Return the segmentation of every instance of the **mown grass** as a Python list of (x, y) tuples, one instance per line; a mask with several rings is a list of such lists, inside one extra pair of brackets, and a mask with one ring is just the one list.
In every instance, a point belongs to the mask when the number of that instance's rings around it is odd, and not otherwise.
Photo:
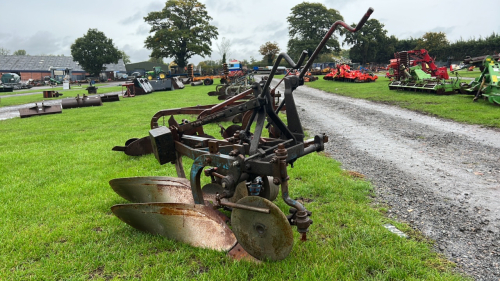
[[(481, 74), (481, 72), (479, 68), (475, 68), (471, 71), (466, 70), (468, 69), (462, 69), (455, 72), (458, 72), (459, 76), (464, 77), (475, 78), (480, 76)], [(450, 73), (450, 77), (455, 75)]]
[[(0, 107), (18, 105), (30, 103), (40, 103), (44, 101), (66, 98), (72, 98), (78, 95), (83, 96), (83, 94), (89, 95), (85, 87), (73, 87), (68, 90), (64, 90), (56, 88), (46, 90), (57, 91), (64, 95), (56, 98), (44, 98), (42, 93), (30, 95), (21, 96), (3, 97), (0, 96)], [(103, 94), (113, 92), (122, 92), (122, 86), (112, 86), (110, 87), (106, 87), (98, 88), (97, 91), (98, 94)], [(32, 90), (27, 92), (38, 92), (38, 90)], [(17, 91), (9, 94), (17, 94)], [(44, 92), (41, 89), (40, 92)]]
[(330, 81), (322, 79), (323, 76), (319, 76), (319, 80), (312, 82), (306, 84), (307, 86), (335, 94), (390, 104), (431, 115), (465, 123), (482, 125), (489, 127), (500, 127), (500, 120), (498, 117), (500, 113), (500, 107), (481, 99), (477, 102), (473, 102), (473, 96), (457, 94), (453, 95), (440, 95), (429, 93), (389, 90), (388, 85), (390, 80), (380, 75), (376, 81), (371, 83), (353, 83), (334, 81)]
[[(212, 87), (188, 87), (183, 90), (156, 93), (125, 99), (98, 107), (63, 110), (62, 114), (0, 121), (0, 190), (2, 222), (0, 228), (0, 280), (86, 280), (90, 279), (105, 280), (137, 279), (154, 280), (286, 280), (294, 279), (313, 280), (464, 280), (460, 275), (452, 273), (453, 265), (431, 250), (431, 245), (420, 241), (419, 235), (404, 240), (382, 227), (385, 222), (393, 223), (407, 233), (415, 233), (406, 225), (392, 221), (383, 216), (383, 209), (371, 208), (372, 189), (369, 183), (358, 178), (350, 178), (336, 161), (322, 154), (312, 154), (299, 159), (289, 171), (291, 197), (305, 201), (308, 209), (312, 211), (314, 223), (310, 228), (309, 241), (301, 243), (295, 231), (295, 244), (289, 257), (282, 261), (257, 264), (251, 262), (230, 260), (224, 253), (196, 248), (138, 231), (122, 222), (112, 214), (109, 207), (126, 201), (113, 192), (108, 183), (112, 178), (138, 176), (176, 176), (173, 165), (160, 166), (153, 156), (133, 157), (110, 150), (114, 145), (122, 145), (128, 138), (145, 136), (149, 129), (150, 117), (160, 109), (218, 103), (217, 99), (206, 94)], [(207, 133), (218, 136), (218, 127), (214, 125), (206, 128)], [(286, 213), (288, 208), (279, 198), (276, 203)], [(185, 168), (189, 169), (191, 161), (185, 159)]]

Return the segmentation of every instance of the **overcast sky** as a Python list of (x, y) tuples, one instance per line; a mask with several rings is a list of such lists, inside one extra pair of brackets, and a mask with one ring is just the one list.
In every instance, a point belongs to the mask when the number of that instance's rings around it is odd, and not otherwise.
[[(130, 56), (132, 62), (148, 61), (151, 51), (144, 48), (144, 42), (149, 33), (150, 26), (142, 19), (151, 11), (160, 11), (165, 5), (166, 1), (148, 0), (111, 0), (97, 1), (93, 0), (77, 1), (46, 0), (42, 1), (28, 0), (10, 1), (2, 0), (0, 20), (0, 46), (12, 52), (23, 48), (29, 55), (52, 54), (70, 55), (70, 46), (76, 39), (85, 35), (89, 28), (96, 28), (112, 39), (116, 47)], [(309, 2), (323, 3), (326, 7), (338, 10), (348, 24), (357, 23), (371, 5), (375, 11), (371, 16), (384, 24), (388, 34), (403, 39), (411, 37), (418, 38), (426, 32), (445, 32), (450, 43), (462, 39), (485, 37), (500, 32), (500, 20), (498, 20), (498, 2), (483, 0), (469, 1), (457, 0), (322, 0)], [(263, 58), (258, 52), (259, 47), (267, 41), (276, 41), (282, 51), (286, 51), (288, 36), (288, 27), (286, 19), (290, 14), (291, 8), (304, 1), (292, 0), (280, 1), (266, 0), (232, 1), (226, 0), (199, 0), (206, 5), (208, 13), (213, 19), (211, 23), (218, 28), (219, 36), (217, 41), (212, 42), (212, 57), (192, 57), (189, 62), (196, 64), (200, 61), (208, 59), (216, 60), (221, 58), (215, 43), (224, 37), (232, 42), (230, 57), (240, 60), (254, 58), (259, 60)], [(170, 62), (171, 58), (164, 61)]]

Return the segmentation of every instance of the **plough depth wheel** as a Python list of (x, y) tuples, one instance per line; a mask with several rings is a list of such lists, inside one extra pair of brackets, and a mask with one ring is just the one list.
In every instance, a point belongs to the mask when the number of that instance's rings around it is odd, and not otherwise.
[(238, 200), (238, 204), (261, 208), (266, 208), (270, 210), (269, 214), (240, 209), (233, 209), (231, 216), (231, 221), (232, 229), (238, 241), (245, 250), (251, 255), (260, 260), (282, 260), (288, 256), (293, 247), (293, 234), (292, 229), (286, 217), (277, 206), (270, 201), (264, 198), (255, 196), (248, 196)]

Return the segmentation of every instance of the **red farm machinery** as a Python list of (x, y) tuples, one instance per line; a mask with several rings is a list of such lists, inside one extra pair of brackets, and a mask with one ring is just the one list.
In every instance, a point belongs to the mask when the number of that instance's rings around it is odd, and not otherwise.
[(349, 82), (373, 82), (377, 80), (378, 76), (371, 72), (365, 69), (363, 70), (351, 70), (350, 66), (346, 64), (338, 64), (332, 71), (324, 76), (323, 79), (328, 80), (342, 81)]

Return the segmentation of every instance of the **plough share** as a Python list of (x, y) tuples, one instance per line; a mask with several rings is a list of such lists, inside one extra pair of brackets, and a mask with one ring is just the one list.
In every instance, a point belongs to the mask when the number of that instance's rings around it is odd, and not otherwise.
[[(227, 251), (230, 256), (238, 259), (244, 257), (261, 260), (281, 260), (288, 256), (293, 246), (292, 224), (301, 235), (301, 240), (305, 241), (311, 224), (311, 213), (299, 202), (290, 198), (287, 169), (288, 165), (293, 165), (297, 159), (310, 153), (322, 151), (329, 138), (325, 135), (317, 135), (312, 139), (306, 141), (293, 96), (293, 91), (304, 83), (305, 74), (338, 25), (342, 26), (351, 32), (357, 32), (374, 12), (371, 7), (355, 28), (341, 21), (335, 22), (304, 65), (307, 52), (304, 50), (296, 64), (285, 52), (279, 55), (267, 80), (252, 84), (251, 92), (253, 99), (228, 106), (208, 109), (192, 122), (178, 124), (172, 116), (169, 121), (169, 127), (159, 126), (153, 121), (149, 136), (152, 151), (161, 165), (171, 163), (175, 164), (178, 178), (168, 177), (139, 177), (114, 179), (109, 182), (115, 192), (132, 203), (116, 205), (111, 208), (114, 214), (123, 221), (138, 229), (179, 241), (198, 247)], [(203, 125), (216, 122), (249, 111), (251, 116), (245, 127), (223, 140), (208, 138), (189, 133), (200, 129)], [(302, 69), (300, 75), (285, 77), (284, 82), (284, 96), (278, 108), (273, 107), (270, 85), (282, 59), (287, 61), (293, 69)], [(283, 201), (290, 207), (290, 215), (286, 216), (273, 202), (279, 194), (280, 188)], [(189, 175), (185, 175), (182, 160), (183, 156), (194, 159)], [(287, 126), (276, 114), (286, 105)], [(265, 127), (273, 128), (272, 138), (263, 138), (262, 133)], [(202, 174), (211, 178), (211, 183), (202, 187), (199, 180)], [(221, 209), (231, 211), (230, 219), (223, 213)]]

